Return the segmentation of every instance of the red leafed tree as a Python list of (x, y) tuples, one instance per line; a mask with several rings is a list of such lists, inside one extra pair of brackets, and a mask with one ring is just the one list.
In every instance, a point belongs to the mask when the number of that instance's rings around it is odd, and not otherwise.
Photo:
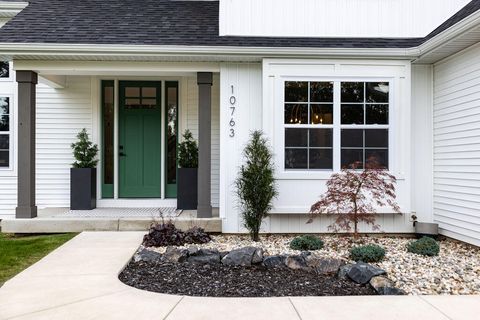
[(395, 186), (396, 182), (396, 178), (372, 159), (369, 159), (364, 170), (357, 170), (362, 163), (357, 163), (353, 165), (348, 169), (344, 169), (339, 173), (333, 174), (326, 184), (327, 188), (327, 192), (321, 196), (320, 200), (311, 206), (309, 224), (318, 214), (335, 215), (336, 219), (328, 228), (336, 232), (341, 229), (351, 233), (353, 227), (354, 236), (358, 237), (358, 224), (361, 222), (371, 225), (373, 230), (379, 230), (379, 226), (376, 222), (376, 207), (390, 206), (396, 213), (400, 213), (400, 209), (396, 201)]

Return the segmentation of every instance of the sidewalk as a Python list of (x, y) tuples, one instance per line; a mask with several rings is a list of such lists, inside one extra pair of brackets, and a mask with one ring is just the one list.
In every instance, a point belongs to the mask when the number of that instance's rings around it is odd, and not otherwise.
[(117, 275), (136, 250), (143, 236), (143, 232), (84, 232), (6, 283), (0, 290), (0, 319), (133, 319), (137, 320), (148, 319), (276, 319), (323, 319), (327, 320), (344, 319), (398, 319), (404, 320), (411, 319), (434, 320), (451, 319), (466, 320), (479, 318), (480, 296), (401, 296), (343, 297), (255, 298), (206, 298), (173, 296), (147, 292), (126, 286), (117, 279)]

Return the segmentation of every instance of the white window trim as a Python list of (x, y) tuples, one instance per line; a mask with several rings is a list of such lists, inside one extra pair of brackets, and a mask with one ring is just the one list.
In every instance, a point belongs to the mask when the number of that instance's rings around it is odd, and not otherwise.
[[(275, 109), (281, 112), (274, 112), (274, 121), (275, 133), (278, 138), (274, 142), (276, 156), (276, 162), (277, 178), (287, 180), (326, 180), (330, 178), (332, 173), (340, 172), (341, 154), (340, 135), (342, 129), (354, 128), (359, 129), (363, 128), (378, 129), (387, 128), (389, 131), (389, 149), (388, 162), (389, 170), (393, 175), (396, 170), (395, 155), (396, 157), (396, 148), (394, 145), (396, 131), (395, 130), (395, 113), (396, 89), (395, 77), (349, 77), (337, 76), (323, 77), (301, 76), (281, 76), (276, 79), (276, 105)], [(323, 169), (285, 169), (285, 135), (284, 112), (285, 96), (284, 83), (288, 81), (332, 82), (333, 82), (334, 82), (334, 120), (333, 125), (318, 125), (317, 128), (326, 128), (333, 127), (333, 170)], [(340, 82), (388, 82), (390, 87), (389, 96), (389, 125), (341, 125), (340, 120), (341, 113)], [(301, 128), (298, 124), (296, 127)]]
[(14, 127), (16, 126), (15, 117), (15, 103), (14, 98), (12, 94), (1, 94), (0, 92), (0, 97), (4, 98), (9, 98), (9, 131), (1, 131), (0, 134), (9, 136), (9, 167), (0, 167), (0, 175), (4, 176), (3, 173), (13, 173), (15, 165), (14, 164), (15, 159), (14, 154), (15, 150), (14, 145), (16, 145), (16, 140)]

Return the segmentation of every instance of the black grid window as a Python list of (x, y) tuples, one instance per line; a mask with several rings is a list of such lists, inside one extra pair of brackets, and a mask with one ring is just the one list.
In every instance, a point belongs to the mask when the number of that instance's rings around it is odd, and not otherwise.
[(285, 86), (284, 121), (285, 129), (285, 169), (325, 169), (332, 170), (333, 164), (333, 82), (286, 81)]
[(10, 118), (10, 99), (7, 97), (0, 97), (0, 168), (10, 167), (10, 139), (11, 135), (10, 131), (11, 127)]

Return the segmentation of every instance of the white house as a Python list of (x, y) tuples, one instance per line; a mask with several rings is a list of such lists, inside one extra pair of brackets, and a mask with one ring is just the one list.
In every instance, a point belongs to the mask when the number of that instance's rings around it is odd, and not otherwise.
[(100, 147), (97, 188), (97, 206), (101, 208), (139, 208), (176, 207), (176, 145), (183, 130), (190, 129), (199, 142), (199, 218), (218, 216), (224, 233), (244, 232), (232, 185), (242, 161), (241, 152), (253, 129), (263, 129), (274, 150), (279, 195), (262, 230), (271, 233), (325, 232), (332, 219), (324, 217), (306, 225), (308, 209), (325, 190), (325, 181), (345, 165), (374, 156), (398, 178), (397, 193), (402, 215), (383, 209), (379, 219), (383, 233), (413, 233), (413, 214), (421, 221), (438, 223), (442, 234), (480, 246), (480, 0), (452, 0), (183, 0), (83, 0), (33, 0), (26, 2), (0, 1), (0, 19), (7, 24), (0, 28), (0, 58), (9, 62), (0, 72), (0, 217), (4, 231), (12, 230), (14, 221), (31, 221), (42, 208), (69, 208), (70, 168), (73, 161), (70, 145), (83, 127)]

